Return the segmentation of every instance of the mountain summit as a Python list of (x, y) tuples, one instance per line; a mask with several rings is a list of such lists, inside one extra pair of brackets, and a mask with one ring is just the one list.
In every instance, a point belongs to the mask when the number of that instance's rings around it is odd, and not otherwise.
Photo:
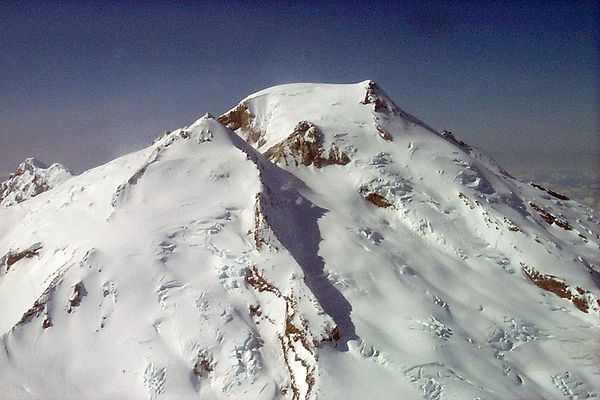
[(247, 97), (218, 119), (208, 114), (187, 127), (163, 134), (151, 146), (75, 176), (0, 208), (0, 381), (7, 399), (73, 398), (337, 399), (590, 398), (599, 394), (595, 353), (599, 326), (600, 268), (597, 212), (545, 187), (515, 180), (488, 157), (448, 132), (439, 133), (398, 107), (375, 82), (367, 81), (352, 85), (290, 84), (267, 89)]

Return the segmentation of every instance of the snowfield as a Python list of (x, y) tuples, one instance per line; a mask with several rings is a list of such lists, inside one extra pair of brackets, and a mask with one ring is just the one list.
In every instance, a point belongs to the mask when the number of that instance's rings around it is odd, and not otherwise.
[(218, 119), (208, 114), (187, 127), (166, 133), (146, 148), (75, 176), (58, 164), (47, 168), (30, 158), (0, 187), (0, 377), (3, 399), (429, 399), (583, 399), (596, 397), (600, 391), (597, 355), (600, 297), (599, 214), (553, 190), (515, 179), (488, 157), (446, 132), (439, 133), (400, 109), (373, 81), (349, 85), (291, 84), (267, 89), (246, 98)]

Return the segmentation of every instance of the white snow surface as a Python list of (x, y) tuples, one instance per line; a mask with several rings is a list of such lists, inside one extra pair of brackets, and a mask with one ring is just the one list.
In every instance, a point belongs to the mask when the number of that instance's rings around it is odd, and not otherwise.
[[(245, 127), (232, 131), (208, 114), (189, 126), (161, 136), (151, 146), (52, 185), (35, 196), (0, 208), (0, 381), (3, 399), (429, 399), (586, 399), (600, 393), (597, 357), (600, 271), (598, 213), (549, 190), (515, 180), (481, 152), (435, 131), (397, 107), (374, 82), (368, 81), (350, 85), (290, 84), (267, 89), (241, 100), (261, 141), (244, 142)], [(332, 146), (347, 155), (345, 162), (306, 163), (286, 142), (303, 120), (316, 129), (316, 136), (305, 135), (305, 147), (317, 138), (324, 157)], [(532, 269), (564, 283), (564, 290), (583, 299), (579, 304), (535, 285), (525, 274)], [(273, 158), (273, 149), (286, 153), (284, 158)]]

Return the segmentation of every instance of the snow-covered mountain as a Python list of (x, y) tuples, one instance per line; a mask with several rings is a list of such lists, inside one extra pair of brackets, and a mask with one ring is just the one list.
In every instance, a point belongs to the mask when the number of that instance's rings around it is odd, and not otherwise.
[(293, 84), (270, 88), (250, 96), (218, 119), (207, 114), (189, 126), (163, 135), (149, 147), (73, 177), (0, 208), (0, 381), (4, 398), (63, 399), (151, 398), (156, 399), (440, 399), (589, 398), (599, 394), (596, 352), (600, 298), (598, 214), (548, 188), (516, 181), (485, 155), (446, 132), (439, 133), (403, 111), (371, 80), (351, 85)]
[(20, 164), (16, 171), (10, 175), (8, 179), (0, 184), (0, 207), (5, 207), (22, 202), (48, 190), (62, 183), (71, 177), (71, 172), (57, 162), (48, 167), (40, 161), (34, 158), (27, 158), (24, 162)]

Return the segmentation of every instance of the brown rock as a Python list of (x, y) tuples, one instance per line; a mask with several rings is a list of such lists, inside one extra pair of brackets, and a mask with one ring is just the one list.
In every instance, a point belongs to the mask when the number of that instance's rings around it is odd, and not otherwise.
[(245, 104), (241, 103), (235, 108), (217, 119), (221, 124), (234, 131), (240, 131), (245, 140), (252, 144), (258, 143), (263, 137), (263, 133), (253, 128), (252, 123), (255, 117), (250, 112)]
[(297, 166), (301, 164), (306, 166), (313, 165), (317, 168), (335, 164), (344, 165), (350, 162), (349, 156), (334, 145), (329, 149), (328, 156), (324, 158), (323, 141), (323, 134), (315, 125), (307, 121), (301, 121), (296, 126), (291, 134), (283, 141), (274, 146), (265, 152), (265, 156), (277, 164), (284, 163), (289, 166), (291, 161)]
[(563, 279), (553, 275), (544, 274), (529, 266), (523, 263), (521, 263), (523, 273), (527, 279), (543, 290), (550, 292), (562, 298), (569, 300), (580, 310), (587, 313), (592, 309), (587, 300), (587, 297), (593, 297), (592, 293), (579, 287), (571, 288)]

